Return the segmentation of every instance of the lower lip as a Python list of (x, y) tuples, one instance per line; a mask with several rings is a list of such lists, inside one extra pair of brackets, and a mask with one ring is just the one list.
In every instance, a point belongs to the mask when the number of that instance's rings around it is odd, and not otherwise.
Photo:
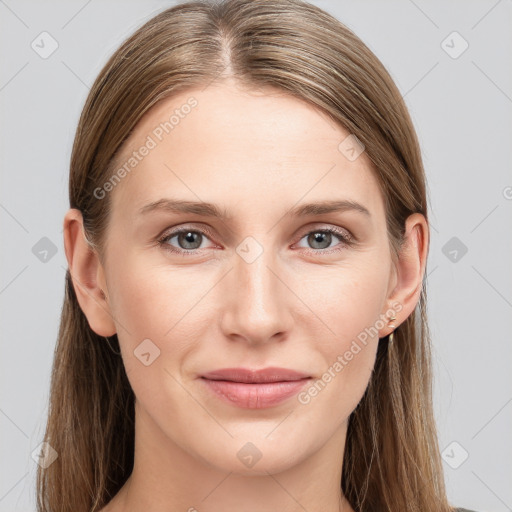
[(213, 392), (223, 400), (242, 408), (253, 409), (260, 409), (274, 406), (297, 394), (305, 385), (310, 380), (309, 378), (292, 381), (287, 381), (263, 383), (244, 383), (220, 380), (211, 380), (203, 378), (202, 379)]

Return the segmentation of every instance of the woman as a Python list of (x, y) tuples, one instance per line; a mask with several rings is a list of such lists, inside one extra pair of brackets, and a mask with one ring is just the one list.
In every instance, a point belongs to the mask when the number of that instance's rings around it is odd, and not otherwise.
[(52, 379), (50, 409), (45, 439), (59, 456), (37, 475), (39, 511), (291, 511), (448, 511), (432, 409), (428, 327), (425, 311), (425, 273), (429, 239), (425, 178), (416, 134), (400, 93), (379, 60), (350, 30), (319, 8), (297, 0), (228, 0), (222, 3), (188, 2), (163, 11), (135, 32), (110, 58), (91, 89), (77, 129), (70, 169), (70, 208), (63, 221), (67, 262), (66, 293)]

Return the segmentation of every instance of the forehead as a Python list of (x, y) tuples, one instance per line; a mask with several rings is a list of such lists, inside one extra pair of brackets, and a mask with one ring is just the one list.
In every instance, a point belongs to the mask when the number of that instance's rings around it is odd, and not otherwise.
[(349, 198), (366, 204), (371, 208), (382, 211), (382, 199), (368, 159), (364, 152), (356, 159), (348, 159), (343, 145), (353, 137), (323, 112), (306, 102), (275, 88), (251, 90), (232, 83), (221, 83), (202, 89), (191, 89), (161, 101), (141, 119), (116, 161), (115, 171), (124, 167), (123, 177), (111, 192), (113, 209), (124, 217), (135, 215), (141, 207), (166, 195), (192, 201), (203, 200), (225, 206), (265, 208), (266, 204), (277, 203), (291, 207), (307, 194), (307, 200)]

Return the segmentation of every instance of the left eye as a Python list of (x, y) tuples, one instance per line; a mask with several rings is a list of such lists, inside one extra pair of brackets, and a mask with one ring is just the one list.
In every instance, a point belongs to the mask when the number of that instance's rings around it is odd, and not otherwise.
[(350, 241), (350, 237), (346, 234), (340, 231), (330, 228), (332, 229), (326, 229), (310, 231), (300, 240), (307, 239), (307, 243), (311, 244), (313, 250), (323, 250), (329, 248), (334, 236), (347, 245)]
[[(201, 230), (185, 229), (178, 230), (166, 235), (158, 241), (160, 245), (164, 246), (166, 250), (183, 255), (193, 255), (196, 250), (201, 249), (203, 238), (208, 239), (209, 233)], [(351, 244), (351, 237), (349, 233), (339, 229), (330, 228), (326, 229), (321, 229), (313, 230), (307, 233), (299, 241), (305, 240), (313, 246), (306, 249), (315, 253), (332, 252), (324, 250), (332, 247), (333, 236), (343, 243), (338, 244), (342, 246)], [(168, 242), (176, 238), (179, 247), (177, 247)]]

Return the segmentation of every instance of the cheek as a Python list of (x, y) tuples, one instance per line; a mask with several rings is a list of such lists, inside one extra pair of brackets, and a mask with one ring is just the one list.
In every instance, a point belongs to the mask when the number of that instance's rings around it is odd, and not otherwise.
[(179, 367), (182, 360), (195, 346), (195, 340), (204, 338), (204, 332), (208, 330), (211, 314), (208, 309), (208, 301), (204, 299), (212, 285), (212, 279), (208, 280), (205, 273), (202, 278), (197, 270), (181, 268), (173, 269), (168, 265), (149, 265), (143, 257), (126, 258), (113, 270), (110, 281), (113, 289), (112, 298), (112, 310), (128, 373), (133, 369), (141, 371), (140, 361), (135, 357), (145, 346), (150, 353), (150, 359), (156, 355), (155, 362), (161, 365)]
[[(308, 304), (314, 312), (318, 314), (324, 325), (323, 332), (328, 332), (327, 336), (319, 337), (320, 342), (316, 344), (316, 350), (321, 353), (324, 364), (325, 372), (298, 398), (301, 403), (307, 404), (314, 401), (321, 407), (333, 407), (340, 419), (346, 418), (354, 409), (362, 397), (372, 374), (379, 339), (378, 333), (383, 324), (381, 313), (386, 297), (388, 278), (386, 262), (373, 265), (361, 265), (343, 269), (335, 268), (329, 275), (324, 272), (322, 276), (304, 283), (303, 294), (308, 297)], [(309, 323), (319, 320), (310, 317)]]
[(127, 331), (139, 337), (148, 337), (152, 335), (159, 340), (177, 325), (187, 312), (200, 299), (202, 288), (206, 288), (206, 283), (202, 284), (197, 273), (187, 272), (182, 268), (174, 269), (167, 265), (151, 265), (142, 257), (127, 258), (113, 271), (112, 279), (114, 286), (114, 314), (117, 320), (125, 326)]
[(377, 325), (381, 328), (380, 315), (386, 300), (389, 275), (389, 267), (386, 261), (381, 261), (369, 254), (353, 259), (358, 261), (344, 263), (335, 267), (310, 269), (305, 279), (297, 279), (298, 296), (304, 297), (304, 301), (307, 306), (304, 310), (303, 322), (314, 322), (322, 325), (325, 336), (322, 337), (326, 345), (336, 350), (343, 350), (348, 342), (362, 333)]

